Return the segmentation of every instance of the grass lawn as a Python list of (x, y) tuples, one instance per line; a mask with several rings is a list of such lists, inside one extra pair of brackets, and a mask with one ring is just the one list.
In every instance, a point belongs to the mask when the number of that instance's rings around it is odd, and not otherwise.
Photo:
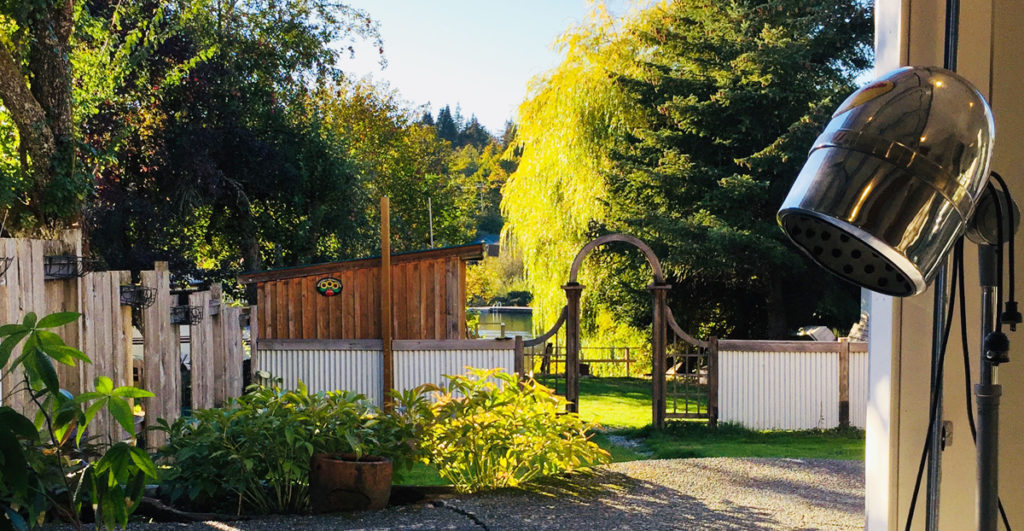
[(864, 459), (864, 433), (859, 430), (797, 431), (783, 431), (761, 432), (733, 425), (720, 425), (714, 429), (699, 421), (671, 421), (662, 433), (651, 429), (651, 384), (649, 380), (634, 378), (585, 378), (580, 381), (580, 414), (584, 419), (599, 422), (608, 433), (641, 441), (650, 454), (646, 455), (632, 450), (613, 446), (607, 435), (601, 434), (594, 440), (611, 452), (616, 461), (644, 458), (738, 457)]

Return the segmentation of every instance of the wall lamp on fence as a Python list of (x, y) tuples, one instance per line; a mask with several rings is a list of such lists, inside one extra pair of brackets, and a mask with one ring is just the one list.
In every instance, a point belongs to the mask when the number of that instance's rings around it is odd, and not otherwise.
[[(1008, 240), (1012, 241), (1015, 209), (1003, 182), (1005, 194), (996, 194), (989, 182), (994, 133), (993, 112), (980, 92), (957, 73), (937, 67), (906, 67), (890, 73), (855, 92), (842, 103), (812, 147), (807, 161), (778, 212), (778, 223), (794, 244), (820, 266), (859, 286), (888, 295), (903, 297), (922, 293), (934, 278), (936, 296), (933, 338), (933, 396), (929, 407), (931, 449), (928, 462), (937, 469), (940, 450), (933, 444), (941, 435), (938, 391), (944, 350), (947, 257), (966, 232), (984, 249), (990, 250)], [(992, 384), (993, 361), (986, 351), (980, 384), (976, 389), (978, 407), (979, 527), (990, 528), (995, 525), (997, 499), (996, 442), (998, 431), (998, 386)], [(994, 333), (984, 316), (991, 311), (991, 299), (983, 300), (982, 337)], [(929, 480), (929, 498), (939, 488)]]

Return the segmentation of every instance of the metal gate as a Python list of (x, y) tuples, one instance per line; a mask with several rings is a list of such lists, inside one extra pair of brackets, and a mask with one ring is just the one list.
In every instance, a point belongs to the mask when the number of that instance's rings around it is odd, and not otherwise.
[(667, 310), (667, 322), (672, 335), (672, 340), (666, 352), (665, 419), (707, 419), (711, 425), (717, 424), (718, 404), (717, 337), (712, 337), (705, 341), (697, 340), (681, 329), (676, 322), (670, 310)]
[[(598, 246), (614, 242), (628, 243), (639, 249), (651, 264), (653, 281), (648, 288), (652, 295), (653, 310), (652, 329), (652, 424), (659, 429), (663, 428), (666, 419), (707, 419), (713, 426), (717, 421), (717, 339), (713, 337), (706, 341), (699, 341), (690, 336), (679, 327), (666, 304), (667, 292), (672, 288), (664, 279), (660, 263), (648, 245), (633, 236), (622, 234), (612, 234), (599, 237), (587, 244), (577, 255), (570, 269), (569, 279), (564, 288), (568, 302), (555, 325), (546, 333), (534, 339), (524, 342), (524, 348), (534, 349), (538, 346), (546, 347), (547, 341), (563, 327), (565, 332), (564, 393), (569, 402), (568, 411), (578, 411), (580, 366), (580, 304), (583, 287), (577, 281), (577, 274), (585, 257)], [(557, 361), (552, 367), (550, 352), (544, 349), (540, 355), (542, 371), (547, 374), (558, 374)], [(668, 329), (673, 333), (671, 347), (667, 345)], [(532, 360), (537, 359), (535, 354), (526, 356)], [(557, 378), (554, 387), (558, 390)]]

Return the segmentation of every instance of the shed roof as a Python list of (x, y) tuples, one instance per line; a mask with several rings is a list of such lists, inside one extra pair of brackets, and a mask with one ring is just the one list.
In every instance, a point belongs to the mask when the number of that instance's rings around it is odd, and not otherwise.
[[(280, 268), (264, 271), (242, 273), (238, 278), (242, 284), (250, 284), (269, 281), (334, 273), (345, 270), (379, 266), (381, 258), (379, 254), (371, 257)], [(478, 260), (483, 258), (487, 248), (485, 243), (472, 243), (463, 245), (392, 254), (391, 258), (392, 264), (432, 260), (454, 257), (464, 260)]]

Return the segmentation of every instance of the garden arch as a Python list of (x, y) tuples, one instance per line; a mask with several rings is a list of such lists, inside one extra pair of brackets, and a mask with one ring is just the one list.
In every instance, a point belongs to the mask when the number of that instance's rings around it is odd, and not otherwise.
[[(580, 305), (583, 286), (577, 282), (579, 269), (587, 256), (599, 246), (617, 242), (630, 244), (642, 252), (652, 269), (652, 283), (647, 287), (652, 296), (652, 422), (659, 430), (663, 427), (666, 417), (681, 418), (707, 418), (711, 424), (715, 424), (717, 416), (717, 339), (713, 337), (706, 341), (696, 340), (679, 327), (667, 305), (667, 294), (671, 287), (665, 280), (661, 264), (654, 252), (646, 243), (632, 235), (618, 233), (601, 236), (588, 243), (579, 251), (571, 265), (568, 281), (563, 287), (566, 294), (567, 302), (554, 326), (547, 332), (523, 343), (526, 348), (544, 344), (564, 325), (566, 334), (566, 389), (565, 396), (569, 402), (568, 411), (578, 412), (580, 366)], [(704, 413), (676, 413), (668, 414), (666, 400), (666, 341), (669, 330), (677, 338), (697, 349), (707, 359), (707, 405)]]
[(566, 327), (566, 398), (570, 403), (571, 411), (578, 412), (579, 390), (580, 314), (580, 304), (583, 287), (577, 280), (579, 270), (585, 258), (597, 247), (614, 242), (628, 243), (641, 251), (644, 255), (652, 269), (653, 282), (648, 286), (653, 299), (652, 340), (652, 422), (659, 429), (664, 426), (665, 403), (665, 339), (666, 295), (671, 285), (665, 282), (660, 262), (650, 247), (638, 238), (625, 234), (610, 234), (596, 238), (584, 246), (576, 256), (571, 267), (567, 284), (563, 286), (567, 300)]

